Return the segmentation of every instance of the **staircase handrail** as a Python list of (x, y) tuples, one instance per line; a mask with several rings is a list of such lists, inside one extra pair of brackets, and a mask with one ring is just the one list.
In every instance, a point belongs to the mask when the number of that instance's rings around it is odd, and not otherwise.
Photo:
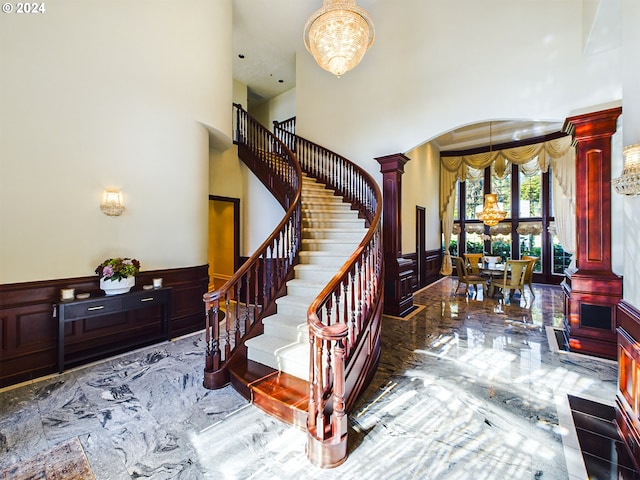
[(286, 210), (285, 215), (269, 236), (231, 277), (219, 288), (204, 294), (206, 329), (206, 360), (203, 385), (207, 388), (221, 388), (229, 382), (228, 363), (241, 345), (261, 328), (261, 320), (275, 308), (275, 299), (282, 295), (286, 281), (291, 275), (299, 253), (301, 234), (301, 207), (302, 173), (299, 162), (289, 148), (238, 105), (234, 103), (235, 125), (234, 143), (238, 144), (238, 154), (256, 174)]
[[(355, 366), (358, 354), (374, 349), (363, 347), (363, 343), (379, 341), (379, 323), (382, 312), (383, 280), (383, 259), (381, 230), (382, 196), (379, 186), (368, 172), (345, 158), (299, 136), (295, 136), (296, 154), (304, 172), (326, 184), (340, 194), (357, 209), (368, 225), (368, 231), (354, 252), (311, 304), (307, 314), (310, 340), (309, 401), (307, 423), (308, 437), (307, 454), (312, 462), (323, 467), (333, 467), (343, 462), (347, 455), (347, 412), (370, 378), (370, 374), (378, 359), (376, 354), (363, 369)], [(276, 129), (276, 135), (282, 135), (288, 145), (292, 134)]]
[(283, 143), (285, 143), (294, 153), (296, 149), (295, 145), (296, 139), (295, 133), (296, 129), (296, 116), (294, 116), (282, 121), (273, 121), (273, 130)]

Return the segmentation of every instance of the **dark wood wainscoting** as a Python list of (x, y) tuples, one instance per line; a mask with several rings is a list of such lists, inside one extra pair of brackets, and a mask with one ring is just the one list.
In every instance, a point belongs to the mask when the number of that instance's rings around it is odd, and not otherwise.
[(403, 258), (411, 261), (414, 267), (413, 270), (413, 277), (411, 282), (413, 287), (413, 291), (423, 288), (441, 278), (440, 271), (442, 260), (442, 252), (441, 249), (425, 251), (422, 263), (422, 272), (419, 272), (417, 266), (419, 264), (416, 253), (403, 254)]
[(618, 325), (617, 331), (618, 341), (618, 388), (615, 405), (616, 415), (616, 422), (629, 454), (633, 461), (636, 469), (640, 469), (640, 419), (640, 378), (637, 374), (640, 370), (640, 311), (627, 302), (623, 301), (616, 306)]
[[(74, 288), (76, 293), (87, 292), (93, 297), (102, 295), (98, 285), (98, 278), (94, 276), (77, 278), (0, 285), (0, 387), (36, 378), (57, 371), (57, 327), (56, 308), (62, 288)], [(86, 353), (90, 351), (93, 358), (105, 356), (162, 340), (159, 309), (151, 309), (102, 316), (65, 325), (65, 343), (69, 355), (79, 358), (87, 357)], [(140, 272), (136, 277), (136, 290), (152, 282), (153, 278), (162, 277), (164, 286), (171, 287), (171, 332), (173, 337), (184, 335), (204, 328), (204, 307), (202, 296), (206, 292), (208, 281), (207, 265), (195, 267)]]

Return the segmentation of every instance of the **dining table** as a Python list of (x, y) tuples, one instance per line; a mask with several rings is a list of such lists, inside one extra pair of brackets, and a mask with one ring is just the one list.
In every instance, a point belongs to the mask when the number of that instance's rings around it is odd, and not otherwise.
[(498, 263), (494, 264), (483, 265), (480, 269), (480, 275), (487, 279), (488, 292), (488, 296), (492, 297), (494, 294), (494, 280), (497, 278), (502, 278), (504, 274), (505, 263)]

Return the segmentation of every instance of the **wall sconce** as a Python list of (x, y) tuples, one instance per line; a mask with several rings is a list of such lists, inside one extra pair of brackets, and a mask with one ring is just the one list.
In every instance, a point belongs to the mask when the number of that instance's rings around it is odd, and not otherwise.
[(640, 195), (640, 144), (635, 144), (623, 148), (624, 164), (623, 171), (620, 177), (612, 180), (612, 184), (615, 188), (617, 193), (625, 195)]
[(105, 190), (103, 194), (103, 200), (100, 206), (101, 211), (109, 216), (119, 216), (124, 212), (125, 208), (123, 204), (122, 197), (122, 193), (118, 191), (109, 190)]

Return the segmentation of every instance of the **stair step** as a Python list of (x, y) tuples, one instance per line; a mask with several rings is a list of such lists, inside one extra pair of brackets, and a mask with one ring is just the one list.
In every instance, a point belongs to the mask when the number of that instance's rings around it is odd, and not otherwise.
[(322, 251), (300, 251), (299, 253), (300, 263), (304, 264), (308, 264), (328, 266), (332, 266), (336, 267), (336, 272), (345, 262), (349, 256), (348, 254), (344, 254)]
[(323, 210), (325, 211), (316, 211), (312, 212), (304, 211), (302, 213), (302, 219), (319, 220), (344, 220), (359, 219), (358, 214), (352, 210), (347, 210), (329, 211)]
[(278, 371), (259, 379), (250, 384), (252, 403), (268, 413), (292, 425), (302, 429), (306, 428), (309, 397), (309, 383), (303, 379)]
[(322, 290), (327, 283), (318, 282), (316, 279), (302, 279), (294, 278), (294, 279), (287, 281), (287, 295), (302, 296), (310, 298), (315, 298)]
[(349, 205), (344, 202), (342, 197), (333, 195), (332, 193), (328, 193), (317, 191), (305, 191), (303, 190), (301, 199), (303, 206), (317, 203), (322, 204)]
[(333, 219), (327, 220), (317, 219), (303, 218), (302, 223), (303, 227), (308, 228), (353, 228), (359, 226), (364, 228), (365, 224), (363, 219), (356, 218), (350, 219)]
[(348, 239), (354, 239), (359, 238), (358, 242), (362, 240), (366, 232), (363, 228), (314, 228), (310, 227), (308, 228), (303, 228), (302, 233), (302, 238), (305, 239), (310, 238), (339, 240)]
[(315, 182), (303, 182), (303, 188), (305, 191), (312, 192), (326, 193), (332, 195), (334, 195), (335, 192), (332, 190), (327, 188), (323, 185)]
[(312, 295), (308, 296), (304, 295), (291, 295), (287, 295), (279, 298), (276, 301), (277, 308), (279, 313), (289, 316), (296, 316), (300, 318), (306, 318), (308, 308), (311, 303), (315, 299), (316, 295)]
[(275, 369), (289, 374), (295, 376), (304, 380), (308, 380), (309, 360), (309, 344), (307, 340), (305, 343), (294, 342), (278, 337), (263, 334), (257, 337), (247, 340), (246, 343), (248, 349), (247, 358), (252, 361), (261, 363)]
[(358, 212), (352, 209), (346, 204), (331, 204), (323, 205), (315, 204), (313, 205), (309, 205), (305, 208), (302, 209), (302, 214), (305, 216), (325, 216), (337, 215), (341, 216), (350, 215), (358, 218)]
[(301, 204), (302, 211), (307, 212), (311, 211), (312, 212), (322, 210), (332, 209), (338, 211), (338, 210), (345, 211), (355, 211), (348, 205), (339, 200), (337, 200), (322, 198), (304, 199), (303, 197)]
[(301, 239), (303, 251), (316, 252), (324, 252), (343, 253), (349, 255), (355, 251), (360, 242), (360, 238), (355, 240), (348, 239), (344, 239), (338, 242), (332, 239)]
[(286, 315), (281, 313), (276, 313), (276, 314), (263, 318), (264, 334), (279, 337), (288, 340), (292, 342), (297, 341), (304, 341), (308, 340), (308, 329), (306, 315), (301, 317), (297, 316)]
[(333, 266), (327, 265), (299, 264), (294, 267), (295, 277), (296, 279), (305, 280), (315, 280), (319, 282), (324, 282), (325, 286), (337, 272), (336, 268)]

